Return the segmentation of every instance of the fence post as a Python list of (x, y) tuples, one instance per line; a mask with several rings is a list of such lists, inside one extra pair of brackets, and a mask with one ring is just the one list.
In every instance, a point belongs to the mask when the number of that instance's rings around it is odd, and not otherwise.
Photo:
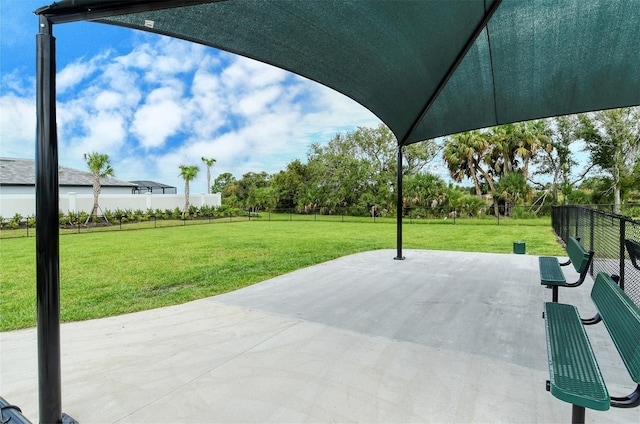
[(568, 217), (569, 212), (569, 208), (565, 205), (562, 210), (562, 215), (563, 225), (562, 232), (563, 240), (567, 240), (568, 238), (568, 234), (570, 222), (569, 215)]
[[(579, 228), (579, 210), (576, 206), (576, 208), (574, 208), (575, 212), (575, 229), (574, 233), (575, 237), (580, 237), (579, 232), (578, 234)], [(593, 223), (593, 210), (590, 211), (592, 220), (591, 218), (591, 223)]]
[[(590, 250), (595, 252), (594, 240), (595, 230), (595, 211), (594, 209), (590, 209), (590, 225), (589, 223), (590, 231)], [(594, 265), (594, 261), (592, 260), (590, 264), (590, 275), (593, 276)]]
[(620, 271), (619, 269), (620, 282), (619, 284), (621, 289), (624, 290), (625, 274), (625, 249), (626, 227), (626, 221), (618, 216), (619, 224), (619, 249), (620, 254), (619, 265)]

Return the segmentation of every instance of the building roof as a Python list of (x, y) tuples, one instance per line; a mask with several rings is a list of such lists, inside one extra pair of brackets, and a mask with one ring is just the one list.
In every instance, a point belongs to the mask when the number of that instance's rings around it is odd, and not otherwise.
[[(0, 158), (0, 185), (7, 186), (11, 185), (18, 186), (35, 186), (35, 161), (30, 159), (12, 158)], [(58, 174), (59, 178), (59, 186), (92, 186), (93, 182), (91, 173), (64, 166), (59, 166)], [(136, 184), (114, 178), (101, 178), (100, 182), (102, 186), (120, 187), (128, 187), (133, 188), (137, 186)]]
[(151, 188), (155, 189), (158, 188), (162, 189), (169, 188), (173, 188), (175, 189), (176, 187), (153, 181), (145, 180), (136, 180), (134, 181), (129, 181), (134, 184), (135, 184), (141, 188), (147, 188), (147, 189)]

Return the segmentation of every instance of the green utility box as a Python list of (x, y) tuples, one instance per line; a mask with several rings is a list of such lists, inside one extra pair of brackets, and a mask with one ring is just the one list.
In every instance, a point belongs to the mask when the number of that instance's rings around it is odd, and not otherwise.
[(525, 254), (526, 252), (526, 243), (523, 241), (517, 241), (513, 243), (513, 253), (518, 254)]

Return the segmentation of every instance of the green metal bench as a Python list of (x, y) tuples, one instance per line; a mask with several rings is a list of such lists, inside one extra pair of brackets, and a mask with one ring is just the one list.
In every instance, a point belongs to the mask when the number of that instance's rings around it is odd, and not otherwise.
[[(567, 242), (566, 249), (569, 259), (567, 262), (560, 263), (556, 257), (539, 257), (539, 267), (541, 284), (547, 286), (547, 288), (552, 288), (552, 302), (558, 302), (558, 287), (576, 287), (581, 285), (584, 281), (588, 273), (594, 255), (594, 251), (587, 251), (580, 242), (578, 238), (570, 237)], [(566, 278), (561, 267), (570, 265), (573, 264), (574, 268), (580, 275), (578, 280), (573, 283), (567, 283)]]
[(625, 239), (625, 245), (630, 257), (632, 264), (635, 268), (640, 270), (640, 242), (630, 239)]
[[(558, 399), (573, 404), (572, 423), (584, 423), (585, 408), (603, 411), (608, 410), (610, 406), (624, 408), (636, 407), (640, 405), (640, 310), (606, 273), (598, 273), (591, 293), (591, 297), (598, 309), (598, 315), (592, 319), (581, 320), (577, 308), (571, 305), (554, 302), (545, 302), (545, 326), (550, 379), (547, 383), (547, 390)], [(603, 321), (632, 379), (638, 386), (630, 395), (622, 397), (613, 397), (609, 394), (583, 324), (594, 324)]]

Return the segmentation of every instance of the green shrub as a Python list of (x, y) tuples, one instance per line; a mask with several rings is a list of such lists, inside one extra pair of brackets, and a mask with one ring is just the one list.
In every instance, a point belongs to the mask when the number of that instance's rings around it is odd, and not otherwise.
[(18, 213), (17, 212), (11, 220), (11, 222), (14, 222), (19, 226), (23, 219), (23, 216), (20, 214)]
[(515, 207), (512, 211), (512, 215), (510, 216), (514, 219), (532, 219), (537, 218), (537, 217), (534, 211), (528, 210), (524, 207)]

